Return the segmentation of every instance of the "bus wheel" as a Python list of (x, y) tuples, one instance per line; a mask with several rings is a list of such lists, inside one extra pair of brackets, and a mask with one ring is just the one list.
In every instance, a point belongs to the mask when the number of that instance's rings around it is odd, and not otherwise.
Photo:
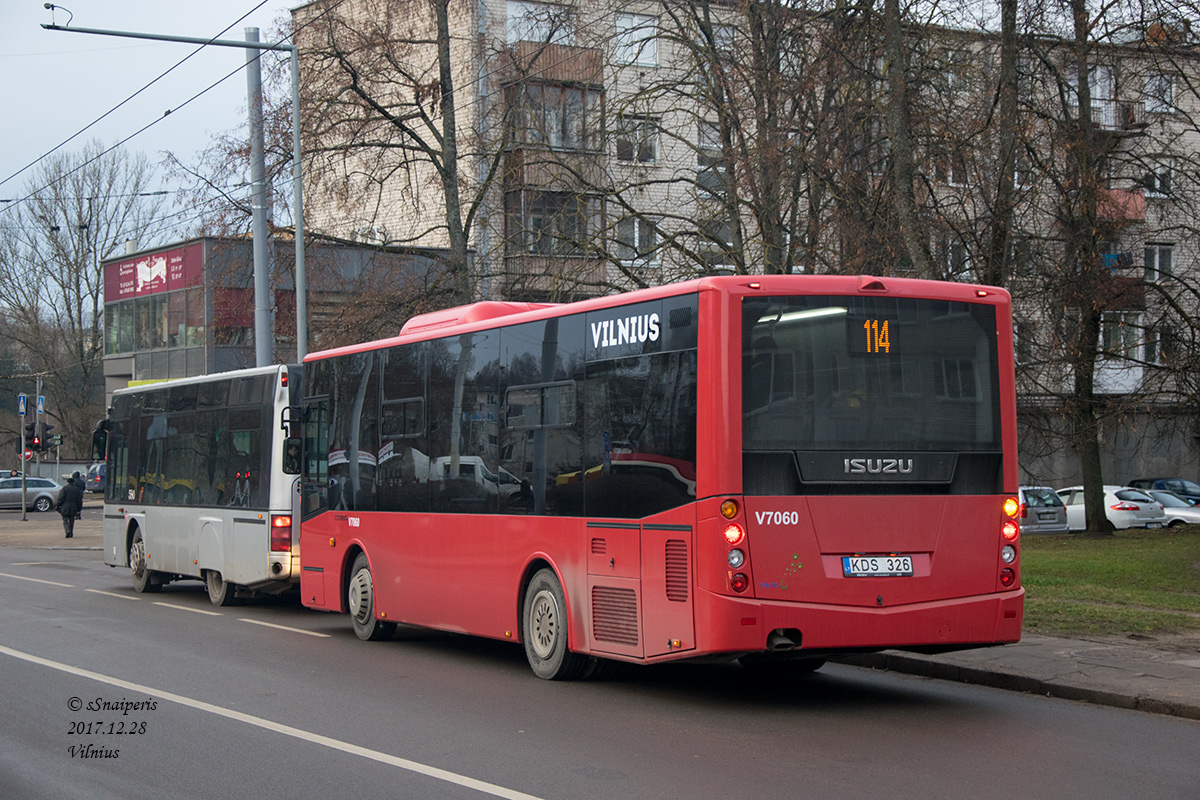
[(216, 606), (228, 606), (233, 604), (235, 593), (235, 585), (224, 580), (222, 573), (215, 570), (208, 570), (205, 574), (206, 589), (211, 602)]
[(347, 595), (349, 610), (356, 635), (361, 639), (367, 641), (376, 641), (389, 638), (395, 630), (395, 623), (381, 621), (375, 617), (373, 583), (368, 560), (365, 553), (359, 553), (353, 564)]
[(540, 678), (548, 680), (572, 680), (585, 677), (594, 662), (588, 657), (567, 651), (568, 633), (565, 599), (561, 586), (552, 569), (544, 569), (536, 573), (526, 589), (522, 615), (522, 637), (528, 661), (534, 673)]
[(162, 584), (154, 579), (154, 573), (146, 566), (145, 548), (140, 528), (135, 530), (129, 552), (129, 562), (135, 590), (140, 593), (154, 593), (160, 591)]

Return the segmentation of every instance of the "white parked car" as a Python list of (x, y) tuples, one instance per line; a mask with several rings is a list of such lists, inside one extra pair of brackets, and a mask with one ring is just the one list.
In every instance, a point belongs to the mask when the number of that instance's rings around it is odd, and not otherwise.
[(1187, 524), (1200, 524), (1200, 506), (1194, 505), (1184, 498), (1170, 491), (1151, 489), (1146, 492), (1163, 505), (1166, 518), (1167, 525), (1172, 527)]
[[(1125, 486), (1105, 485), (1103, 502), (1108, 520), (1114, 529), (1141, 528), (1160, 528), (1166, 526), (1166, 517), (1162, 504), (1141, 490)], [(1067, 510), (1068, 527), (1072, 531), (1083, 531), (1085, 527), (1084, 492), (1082, 485), (1057, 490)]]

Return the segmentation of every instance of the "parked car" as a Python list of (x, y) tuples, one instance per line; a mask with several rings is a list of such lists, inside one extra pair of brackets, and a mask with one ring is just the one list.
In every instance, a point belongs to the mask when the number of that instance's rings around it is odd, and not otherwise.
[(104, 492), (105, 488), (105, 478), (106, 466), (104, 462), (100, 462), (89, 466), (85, 481), (85, 487), (87, 491), (98, 493)]
[(1193, 504), (1176, 494), (1165, 490), (1150, 489), (1146, 492), (1163, 505), (1166, 516), (1167, 525), (1172, 527), (1185, 524), (1200, 524), (1200, 507)]
[[(1160, 503), (1141, 490), (1126, 486), (1105, 485), (1103, 502), (1108, 520), (1114, 529), (1139, 528), (1160, 528), (1166, 524), (1166, 516)], [(1081, 485), (1058, 490), (1058, 494), (1066, 507), (1069, 528), (1072, 532), (1085, 530), (1084, 490)]]
[[(51, 479), (34, 477), (26, 477), (26, 508), (42, 512), (54, 509), (61, 486)], [(0, 478), (0, 508), (21, 508), (21, 477)]]
[(1033, 486), (1023, 486), (1019, 488), (1020, 502), (1019, 520), (1021, 534), (1064, 534), (1068, 532), (1068, 526), (1066, 508), (1057, 493), (1051, 487)]
[(1192, 481), (1180, 478), (1139, 478), (1129, 482), (1129, 486), (1145, 491), (1151, 489), (1170, 491), (1193, 504), (1200, 503), (1200, 485)]

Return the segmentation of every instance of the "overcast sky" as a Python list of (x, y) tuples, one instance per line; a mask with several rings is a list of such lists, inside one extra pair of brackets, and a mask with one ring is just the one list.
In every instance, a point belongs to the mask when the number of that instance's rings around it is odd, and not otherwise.
[[(195, 50), (195, 45), (147, 41), (42, 29), (41, 24), (67, 24), (70, 8), (73, 27), (197, 37), (217, 37), (229, 40), (244, 40), (246, 27), (258, 27), (265, 42), (289, 8), (299, 5), (299, 0), (269, 0), (256, 9), (261, 0), (207, 0), (182, 4), (168, 0), (68, 0), (65, 6), (47, 10), (42, 0), (0, 0), (0, 182), (0, 198), (22, 197), (37, 167), (20, 171), (84, 129)], [(168, 150), (189, 165), (214, 135), (235, 130), (246, 118), (245, 50), (211, 46), (201, 51), (138, 96), (62, 147), (75, 151), (94, 138), (109, 146), (151, 123), (155, 124), (123, 145), (127, 150), (143, 152), (156, 165)], [(163, 119), (164, 112), (179, 106), (228, 74), (232, 75), (190, 103)]]

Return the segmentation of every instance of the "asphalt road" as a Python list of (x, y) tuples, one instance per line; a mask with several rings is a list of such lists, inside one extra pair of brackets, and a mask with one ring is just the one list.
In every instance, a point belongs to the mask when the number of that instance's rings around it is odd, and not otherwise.
[(508, 797), (565, 798), (885, 797), (890, 798), (1196, 798), (1200, 777), (1200, 722), (834, 665), (803, 680), (763, 684), (730, 664), (621, 669), (607, 681), (551, 684), (532, 677), (519, 646), (406, 629), (392, 642), (360, 643), (345, 617), (313, 612), (283, 601), (214, 609), (198, 582), (168, 587), (156, 595), (135, 595), (124, 571), (105, 567), (96, 550), (30, 548), (0, 545), (0, 798), (144, 798), (210, 796), (457, 798)]

